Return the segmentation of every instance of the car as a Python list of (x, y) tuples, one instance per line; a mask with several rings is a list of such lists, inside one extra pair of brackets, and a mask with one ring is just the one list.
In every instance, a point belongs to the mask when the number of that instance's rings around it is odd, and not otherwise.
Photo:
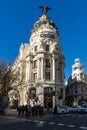
[(87, 104), (82, 104), (78, 109), (78, 113), (87, 113)]
[(70, 113), (71, 111), (70, 107), (68, 106), (60, 106), (58, 107), (57, 108), (57, 112), (58, 114), (61, 113), (59, 114), (66, 113)]
[(71, 112), (78, 112), (78, 110), (79, 106), (72, 106), (71, 108)]

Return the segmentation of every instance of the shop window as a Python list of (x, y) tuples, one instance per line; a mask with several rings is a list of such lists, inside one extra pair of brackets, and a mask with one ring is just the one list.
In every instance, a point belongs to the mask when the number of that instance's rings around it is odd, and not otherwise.
[(44, 87), (44, 93), (45, 97), (47, 94), (48, 96), (51, 95), (52, 97), (53, 90), (54, 89), (50, 87), (46, 87), (45, 89)]
[(52, 94), (53, 92), (53, 88), (49, 87), (45, 87), (47, 88), (44, 88), (44, 108), (48, 108), (46, 109), (52, 108), (53, 102), (53, 98)]

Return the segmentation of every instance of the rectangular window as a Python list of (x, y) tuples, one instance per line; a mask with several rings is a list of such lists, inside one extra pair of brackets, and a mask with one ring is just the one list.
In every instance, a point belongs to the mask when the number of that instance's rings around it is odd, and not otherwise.
[(34, 73), (34, 80), (37, 80), (37, 73)]
[(46, 80), (50, 80), (50, 72), (46, 72), (45, 74), (45, 78)]
[(37, 68), (37, 60), (35, 60), (34, 63), (33, 68)]
[(50, 64), (49, 59), (46, 59), (45, 62), (45, 66), (46, 68), (50, 68)]
[(44, 89), (44, 93), (48, 93), (49, 92), (49, 88), (47, 87), (45, 88)]
[(38, 46), (35, 46), (35, 51), (39, 50), (38, 49)]
[(46, 51), (49, 51), (49, 45), (46, 45)]

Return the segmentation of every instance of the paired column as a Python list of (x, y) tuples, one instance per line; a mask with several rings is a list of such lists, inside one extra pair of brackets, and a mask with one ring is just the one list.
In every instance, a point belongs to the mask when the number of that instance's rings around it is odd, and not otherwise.
[(53, 64), (53, 69), (52, 67), (53, 71), (53, 76), (52, 76), (54, 83), (53, 91), (55, 91), (55, 96), (53, 96), (53, 108), (55, 106), (56, 102), (56, 85), (55, 72), (55, 59), (54, 54), (52, 58)]
[(41, 71), (40, 69), (41, 73), (41, 79), (44, 79), (44, 70), (45, 72), (44, 63), (44, 57), (41, 57)]
[(30, 70), (31, 72), (30, 65), (30, 61), (29, 58), (26, 62), (26, 81), (30, 80), (31, 73)]
[(55, 81), (55, 60), (54, 55), (52, 59), (53, 61), (53, 81)]
[(40, 69), (41, 71), (40, 62), (40, 58), (38, 58), (37, 61), (37, 80), (41, 79), (40, 78)]

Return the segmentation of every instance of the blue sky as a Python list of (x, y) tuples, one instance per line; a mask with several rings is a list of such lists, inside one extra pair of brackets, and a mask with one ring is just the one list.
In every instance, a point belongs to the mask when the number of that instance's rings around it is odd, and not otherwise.
[(87, 53), (86, 55), (87, 49), (87, 0), (0, 0), (0, 60), (1, 60), (4, 58), (12, 62), (15, 60), (19, 52), (19, 48), (22, 42), (25, 43), (25, 42), (29, 42), (30, 32), (30, 31), (33, 27), (33, 25), (39, 18), (42, 14), (42, 13), (38, 7), (38, 6), (42, 5), (46, 5), (52, 8), (53, 9), (48, 12), (48, 15), (54, 22), (57, 26), (59, 31), (60, 37), (60, 45), (62, 46), (65, 57), (66, 66), (65, 70), (66, 80), (70, 74), (71, 74), (72, 69), (71, 68), (74, 63), (74, 59), (78, 57), (79, 58), (81, 59), (81, 63), (85, 64), (85, 71), (87, 74)]

